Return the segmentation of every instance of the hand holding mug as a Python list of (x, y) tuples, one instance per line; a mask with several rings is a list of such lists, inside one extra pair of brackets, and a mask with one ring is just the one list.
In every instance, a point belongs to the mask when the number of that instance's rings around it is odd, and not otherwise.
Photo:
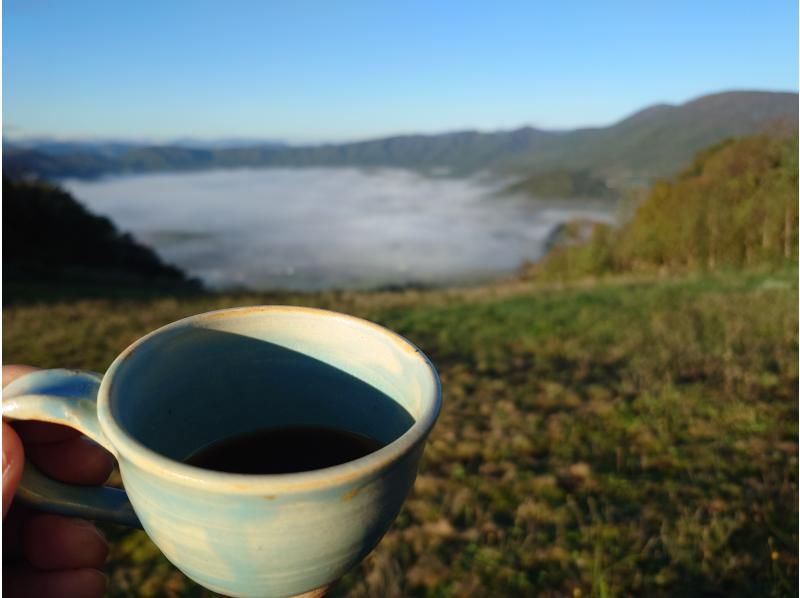
[[(108, 545), (100, 532), (87, 521), (37, 511), (12, 502), (21, 476), (25, 456), (55, 479), (78, 484), (103, 484), (114, 466), (110, 455), (96, 444), (87, 441), (74, 430), (53, 424), (34, 422), (19, 422), (16, 429), (3, 422), (3, 594), (9, 598), (33, 596), (71, 596), (87, 598), (104, 596), (107, 578), (100, 570), (108, 554)], [(37, 369), (29, 366), (3, 366), (3, 386)]]
[[(126, 493), (108, 488), (84, 488), (60, 484), (27, 465), (20, 491), (29, 503), (63, 513), (142, 526), (168, 559), (189, 577), (212, 590), (231, 596), (290, 596), (324, 588), (360, 562), (385, 534), (412, 486), (425, 442), (440, 411), (441, 395), (437, 374), (427, 358), (405, 339), (374, 324), (348, 316), (315, 309), (284, 307), (257, 307), (226, 310), (190, 317), (162, 328), (140, 339), (116, 358), (104, 376), (56, 369), (31, 373), (8, 385), (3, 402), (3, 416), (13, 419), (36, 419), (72, 425), (116, 456)], [(203, 448), (261, 430), (324, 429), (372, 439), (381, 449), (325, 468), (281, 473), (245, 473), (202, 468), (185, 462)], [(282, 463), (293, 459), (297, 450), (286, 443), (269, 451)]]

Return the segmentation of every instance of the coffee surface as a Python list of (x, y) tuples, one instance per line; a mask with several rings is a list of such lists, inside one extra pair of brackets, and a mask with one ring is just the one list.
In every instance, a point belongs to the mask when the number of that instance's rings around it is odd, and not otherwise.
[(223, 472), (245, 474), (283, 474), (315, 470), (342, 464), (363, 457), (381, 448), (385, 445), (367, 436), (336, 428), (311, 426), (297, 426), (266, 429), (225, 438), (200, 449), (185, 460), (187, 464), (206, 469)]

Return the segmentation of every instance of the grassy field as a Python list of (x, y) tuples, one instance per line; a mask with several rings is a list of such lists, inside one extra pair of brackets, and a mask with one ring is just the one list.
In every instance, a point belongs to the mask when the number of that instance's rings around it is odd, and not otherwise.
[[(429, 596), (791, 596), (798, 592), (798, 358), (797, 265), (780, 271), (706, 275), (676, 279), (616, 278), (567, 286), (515, 282), (468, 290), (372, 294), (254, 295), (119, 300), (78, 300), (9, 306), (3, 311), (5, 361), (103, 371), (118, 352), (142, 334), (181, 316), (234, 305), (281, 303), (321, 306), (368, 318), (404, 334), (429, 354), (442, 374), (444, 411), (431, 437), (414, 491), (392, 529), (362, 566), (342, 580), (335, 593), (352, 597)], [(173, 569), (142, 532), (106, 528), (115, 545), (108, 566), (113, 596), (210, 596)]]

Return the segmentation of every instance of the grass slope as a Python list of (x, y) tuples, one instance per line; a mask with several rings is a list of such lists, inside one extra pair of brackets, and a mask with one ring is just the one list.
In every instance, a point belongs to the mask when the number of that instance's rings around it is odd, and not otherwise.
[[(353, 597), (427, 596), (777, 596), (797, 594), (798, 463), (797, 458), (798, 319), (796, 263), (783, 270), (758, 273), (718, 273), (671, 280), (616, 278), (592, 285), (552, 286), (517, 283), (471, 290), (386, 294), (250, 295), (115, 301), (89, 300), (11, 307), (3, 310), (5, 361), (103, 371), (118, 352), (145, 332), (186, 315), (234, 305), (277, 303), (316, 305), (370, 318), (407, 336), (431, 356), (442, 376), (445, 408), (429, 442), (415, 489), (392, 529), (364, 564), (340, 583), (337, 593)], [(114, 544), (108, 567), (112, 596), (210, 596), (173, 569), (142, 532), (108, 528)]]

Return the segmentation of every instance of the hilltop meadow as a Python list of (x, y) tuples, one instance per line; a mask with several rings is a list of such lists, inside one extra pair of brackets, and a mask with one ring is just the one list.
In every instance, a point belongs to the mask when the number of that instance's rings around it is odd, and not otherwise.
[[(566, 235), (552, 253), (517, 279), (474, 288), (421, 291), (209, 294), (200, 292), (86, 298), (64, 294), (37, 295), (29, 289), (3, 311), (5, 361), (103, 371), (122, 349), (151, 329), (190, 314), (239, 305), (296, 304), (338, 310), (375, 321), (406, 336), (428, 354), (442, 375), (444, 410), (429, 440), (416, 485), (394, 525), (374, 552), (334, 588), (332, 595), (354, 597), (569, 596), (792, 596), (798, 593), (798, 386), (797, 141), (753, 138), (720, 144), (704, 153), (675, 180), (655, 184), (622, 227), (591, 226), (588, 234)], [(113, 551), (107, 566), (111, 596), (212, 596), (172, 567), (143, 533), (106, 525)]]

